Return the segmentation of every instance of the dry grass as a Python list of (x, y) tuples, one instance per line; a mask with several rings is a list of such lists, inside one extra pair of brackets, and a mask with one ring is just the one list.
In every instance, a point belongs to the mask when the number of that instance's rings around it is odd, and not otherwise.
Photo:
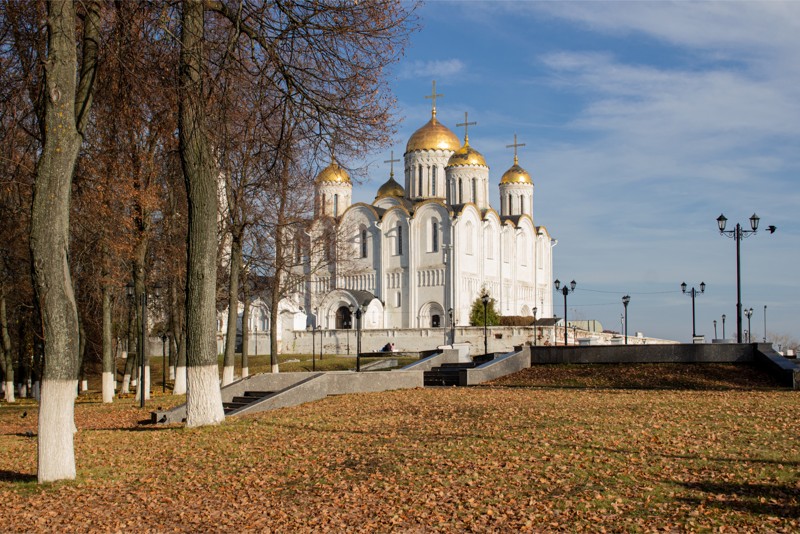
[[(527, 387), (435, 388), (335, 397), (302, 406), (227, 420), (221, 426), (201, 429), (136, 427), (136, 421), (147, 417), (127, 399), (108, 406), (89, 402), (76, 406), (78, 481), (38, 487), (34, 482), (36, 442), (24, 432), (36, 430), (35, 406), (0, 406), (0, 499), (0, 529), (7, 531), (203, 531), (272, 530), (284, 532), (399, 531), (635, 531), (674, 530), (797, 531), (800, 527), (800, 423), (795, 415), (800, 393), (773, 388), (746, 389), (716, 385), (713, 389), (588, 389)], [(165, 396), (150, 403), (165, 406), (180, 399)], [(597, 373), (619, 375), (618, 370), (603, 366)], [(549, 381), (557, 383), (559, 369), (551, 368)], [(562, 374), (562, 385), (572, 381), (568, 367)]]

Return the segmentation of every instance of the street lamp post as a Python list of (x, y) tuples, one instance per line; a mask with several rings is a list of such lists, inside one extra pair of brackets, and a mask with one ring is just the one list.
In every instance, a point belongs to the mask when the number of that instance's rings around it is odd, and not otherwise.
[(455, 339), (455, 327), (453, 317), (454, 319), (454, 311), (452, 307), (448, 309), (448, 313), (450, 324), (451, 334), (450, 338), (450, 342), (451, 346), (454, 345)]
[(684, 281), (681, 286), (682, 293), (686, 294), (690, 296), (692, 300), (692, 320), (693, 338), (697, 337), (696, 331), (695, 310), (695, 298), (700, 294), (703, 294), (706, 286), (704, 282), (700, 282), (700, 292), (698, 293), (693, 286), (687, 294), (687, 285)]
[(556, 279), (554, 283), (556, 291), (560, 290), (563, 295), (564, 299), (564, 342), (565, 348), (568, 344), (568, 333), (567, 306), (567, 297), (570, 292), (574, 292), (576, 285), (576, 281), (572, 280), (568, 286), (565, 284), (562, 288), (560, 280)]
[(717, 339), (717, 321), (715, 320), (713, 320), (714, 332), (714, 338)]
[(166, 369), (167, 365), (166, 356), (166, 342), (168, 338), (168, 334), (162, 331), (160, 334), (160, 337), (162, 341), (162, 393), (166, 393)]
[(488, 335), (487, 331), (488, 313), (488, 304), (490, 299), (488, 294), (484, 294), (481, 299), (483, 304), (484, 312), (484, 355), (488, 355)]
[(721, 317), (722, 321), (722, 327), (723, 339), (726, 339), (725, 326), (726, 316), (724, 313)]
[(629, 302), (631, 298), (628, 294), (622, 297), (622, 301), (624, 306), (624, 337), (625, 339), (624, 344), (627, 345), (628, 343), (628, 315), (627, 311)]
[(352, 319), (354, 312), (355, 308), (352, 304), (348, 307), (350, 314), (348, 317), (346, 326), (347, 352), (348, 356), (350, 355), (349, 332), (352, 327)]
[[(138, 348), (140, 363), (140, 382), (139, 387), (140, 407), (145, 408), (146, 390), (147, 385), (146, 382), (146, 342), (147, 336), (146, 332), (147, 328), (147, 289), (145, 286), (140, 299), (140, 308), (141, 326), (139, 334), (139, 350)], [(135, 289), (134, 283), (130, 283), (126, 286), (128, 297), (132, 299), (134, 297)], [(160, 285), (154, 286), (154, 297), (160, 298)]]
[[(725, 230), (727, 219), (722, 213), (717, 219), (718, 227), (721, 235), (732, 238), (736, 241), (736, 267), (737, 303), (736, 307), (737, 321), (737, 342), (742, 343), (742, 315), (741, 292), (740, 246), (741, 240), (757, 233), (760, 218), (755, 213), (749, 218), (751, 230), (744, 230), (738, 222), (733, 230)], [(777, 228), (774, 226), (769, 226), (768, 231), (773, 234)]]
[(537, 344), (537, 334), (536, 321), (538, 308), (534, 307), (532, 311), (533, 313), (533, 326), (534, 342), (534, 346), (538, 345)]
[(766, 344), (767, 338), (767, 305), (764, 305), (763, 318), (764, 316), (764, 329), (763, 342), (765, 342)]
[(356, 309), (355, 314), (357, 326), (357, 366), (356, 371), (360, 372), (361, 343), (361, 329), (362, 307), (360, 306)]
[(747, 333), (748, 331), (747, 340), (748, 343), (752, 342), (751, 318), (753, 314), (753, 308), (749, 308), (744, 310), (744, 314), (747, 318), (748, 324)]

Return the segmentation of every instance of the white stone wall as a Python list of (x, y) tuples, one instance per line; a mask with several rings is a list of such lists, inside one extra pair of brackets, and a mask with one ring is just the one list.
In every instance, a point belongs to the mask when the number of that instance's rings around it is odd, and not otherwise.
[[(434, 349), (449, 342), (450, 328), (424, 328), (422, 329), (388, 329), (362, 330), (362, 352), (377, 352), (387, 343), (394, 343), (397, 351), (421, 351)], [(534, 327), (495, 327), (487, 327), (489, 352), (508, 352), (515, 346), (528, 343), (534, 344)], [(319, 355), (321, 338), (324, 354), (335, 354), (346, 355), (349, 341), (349, 354), (354, 356), (356, 352), (357, 330), (326, 330), (315, 334), (315, 352)], [(280, 343), (282, 353), (311, 353), (311, 333), (304, 331), (286, 333), (285, 337)], [(455, 327), (456, 343), (470, 343), (472, 355), (482, 354), (484, 346), (484, 327)], [(564, 332), (562, 327), (536, 327), (536, 345), (563, 345)], [(596, 344), (614, 344), (614, 334), (599, 334), (570, 328), (568, 333), (569, 345), (577, 345), (581, 339), (593, 338)], [(640, 338), (629, 336), (628, 344), (668, 344), (677, 342), (644, 337)]]

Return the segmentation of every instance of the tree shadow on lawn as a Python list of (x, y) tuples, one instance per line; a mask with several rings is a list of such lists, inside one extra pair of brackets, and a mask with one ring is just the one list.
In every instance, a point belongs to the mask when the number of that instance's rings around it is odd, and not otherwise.
[(788, 518), (795, 518), (800, 517), (800, 490), (796, 486), (705, 481), (697, 482), (682, 482), (668, 481), (688, 489), (704, 493), (714, 498), (692, 497), (678, 497), (678, 500), (694, 505), (733, 510), (755, 514)]
[(4, 470), (0, 470), (0, 482), (8, 482), (17, 483), (22, 482), (26, 483), (31, 482), (37, 482), (37, 476), (34, 474), (19, 473), (19, 472)]

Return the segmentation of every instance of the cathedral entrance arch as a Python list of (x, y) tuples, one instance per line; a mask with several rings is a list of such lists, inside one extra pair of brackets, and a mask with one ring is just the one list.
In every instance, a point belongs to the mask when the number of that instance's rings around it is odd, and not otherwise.
[(336, 329), (352, 329), (352, 320), (351, 313), (348, 306), (340, 306), (336, 312)]
[(418, 317), (418, 328), (440, 328), (443, 324), (444, 310), (440, 304), (436, 302), (428, 302), (421, 307)]

